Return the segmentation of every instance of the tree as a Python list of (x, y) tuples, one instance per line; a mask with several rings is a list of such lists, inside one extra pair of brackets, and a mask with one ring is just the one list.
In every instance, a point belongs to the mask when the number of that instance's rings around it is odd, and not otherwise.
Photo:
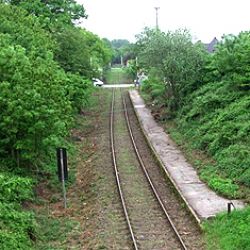
[(0, 111), (1, 115), (0, 122), (0, 140), (1, 156), (9, 157), (10, 155), (14, 158), (19, 166), (21, 161), (25, 161), (29, 166), (40, 165), (41, 160), (44, 156), (49, 151), (51, 146), (55, 147), (67, 133), (72, 119), (72, 105), (66, 93), (66, 81), (67, 77), (64, 72), (53, 59), (53, 55), (49, 49), (54, 42), (46, 32), (41, 27), (35, 17), (27, 16), (27, 12), (14, 6), (2, 5), (0, 7)]
[(66, 24), (72, 24), (81, 18), (85, 18), (87, 17), (83, 6), (79, 4), (74, 0), (2, 0), (5, 2), (24, 8), (29, 13), (38, 17), (42, 24), (48, 28), (52, 25), (60, 25), (61, 23)]
[(217, 48), (216, 53), (210, 58), (210, 62), (207, 66), (208, 80), (215, 81), (213, 80), (230, 82), (232, 86), (233, 86), (239, 89), (246, 90), (250, 89), (250, 75), (249, 58), (250, 44), (249, 40), (250, 36), (250, 32), (240, 32), (239, 36), (229, 35), (225, 36)]
[[(178, 109), (182, 105), (186, 95), (196, 89), (201, 82), (201, 79), (205, 55), (205, 49), (199, 44), (192, 44), (191, 35), (185, 30), (178, 30), (174, 32), (170, 32), (166, 33), (162, 32), (158, 29), (150, 29), (146, 28), (143, 33), (138, 35), (136, 44), (139, 64), (145, 70), (147, 70), (155, 82), (156, 92), (164, 99), (165, 97), (165, 105), (167, 105), (169, 109), (173, 111)], [(153, 91), (150, 87), (149, 90)]]
[(87, 78), (91, 78), (98, 75), (100, 69), (110, 62), (112, 53), (110, 49), (106, 45), (99, 37), (88, 31), (78, 28), (66, 26), (63, 32), (58, 33), (54, 35), (59, 45), (59, 47), (55, 54), (56, 59), (64, 69), (65, 71), (74, 73), (78, 73), (83, 76)]
[(121, 64), (127, 61), (131, 56), (131, 50), (130, 45), (131, 45), (129, 41), (125, 39), (115, 39), (111, 41), (110, 40), (111, 47), (112, 45), (113, 51), (112, 64)]

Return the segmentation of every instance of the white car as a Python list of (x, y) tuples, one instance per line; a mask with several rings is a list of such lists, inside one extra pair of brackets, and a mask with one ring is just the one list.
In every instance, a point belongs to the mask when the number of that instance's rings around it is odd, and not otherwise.
[(99, 86), (100, 87), (104, 85), (103, 81), (99, 80), (101, 79), (94, 78), (93, 81), (93, 85), (95, 86)]

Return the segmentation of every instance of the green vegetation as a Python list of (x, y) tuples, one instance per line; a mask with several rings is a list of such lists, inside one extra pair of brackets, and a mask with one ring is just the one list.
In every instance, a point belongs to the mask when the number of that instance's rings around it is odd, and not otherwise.
[(206, 234), (208, 245), (207, 243), (207, 248), (210, 250), (245, 250), (249, 249), (250, 243), (249, 232), (250, 234), (250, 229), (249, 225), (250, 221), (250, 208), (240, 211), (233, 211), (230, 215), (226, 214), (218, 215), (215, 221), (209, 221), (204, 224), (204, 228), (208, 234)]
[(55, 152), (55, 147), (70, 146), (66, 139), (74, 123), (75, 116), (84, 109), (89, 102), (89, 97), (93, 91), (91, 78), (100, 76), (102, 69), (111, 59), (112, 51), (99, 37), (88, 31), (75, 27), (74, 23), (81, 18), (86, 18), (85, 9), (74, 0), (60, 1), (22, 1), (1, 0), (0, 6), (0, 145), (0, 249), (32, 249), (38, 236), (39, 221), (35, 213), (28, 210), (29, 205), (35, 198), (34, 191), (35, 185), (44, 179), (48, 181), (56, 179)]
[(133, 78), (127, 68), (112, 68), (106, 71), (104, 76), (105, 78), (105, 82), (108, 84), (120, 84), (133, 83)]
[(108, 41), (108, 42), (110, 46), (111, 47), (113, 48), (112, 65), (116, 65), (123, 66), (127, 63), (127, 61), (134, 58), (133, 46), (128, 40), (122, 39), (114, 39), (116, 40)]
[[(249, 149), (250, 143), (249, 137), (250, 131), (249, 129), (250, 125), (249, 121), (250, 115), (248, 111), (250, 106), (249, 87), (246, 81), (248, 74), (248, 68), (245, 67), (246, 61), (245, 57), (248, 50), (243, 51), (244, 43), (248, 43), (249, 33), (243, 33), (236, 37), (226, 37), (218, 48), (216, 53), (210, 57), (207, 66), (207, 82), (197, 91), (188, 96), (185, 104), (180, 111), (177, 118), (179, 129), (185, 137), (190, 139), (194, 142), (193, 147), (204, 151), (215, 160), (214, 170), (223, 177), (228, 178), (239, 185), (244, 185), (250, 188), (250, 173), (249, 169), (250, 163), (250, 153)], [(231, 59), (234, 54), (234, 60)], [(237, 66), (231, 66), (235, 63)], [(227, 67), (231, 67), (229, 71)]]
[(167, 108), (169, 112), (174, 112), (182, 106), (185, 100), (185, 97), (199, 87), (202, 77), (202, 73), (204, 62), (205, 51), (201, 44), (193, 44), (191, 36), (186, 30), (180, 30), (173, 32), (165, 33), (158, 30), (145, 29), (145, 31), (138, 36), (138, 40), (136, 46), (136, 50), (138, 54), (138, 62), (141, 68), (143, 68), (149, 74), (149, 81), (143, 87), (145, 92), (150, 94), (154, 101), (159, 102)]
[[(201, 150), (215, 161), (213, 166), (204, 166), (207, 172), (200, 176), (208, 182), (211, 187), (227, 195), (234, 197), (238, 185), (250, 186), (250, 179), (249, 164), (250, 154), (248, 149), (250, 145), (249, 134), (249, 114), (248, 110), (250, 105), (249, 92), (250, 88), (248, 82), (249, 69), (246, 65), (248, 49), (248, 43), (249, 33), (242, 33), (237, 37), (230, 36), (224, 38), (214, 54), (210, 55), (201, 50), (200, 44), (192, 45), (189, 35), (180, 32), (165, 34), (158, 31), (146, 31), (138, 42), (138, 48), (142, 49), (141, 56), (141, 62), (149, 73), (149, 80), (142, 86), (143, 90), (159, 108), (165, 107), (165, 118), (174, 118), (177, 125), (177, 130), (186, 140), (190, 141), (189, 145), (195, 150)], [(156, 48), (153, 42), (162, 44), (161, 58), (155, 56), (155, 62), (152, 54), (147, 54), (147, 48)], [(197, 66), (199, 61), (198, 74), (193, 71)], [(173, 60), (175, 65), (169, 65)], [(231, 186), (230, 190), (224, 186)], [(181, 58), (180, 54), (188, 59)], [(208, 168), (212, 169), (209, 174)], [(181, 47), (183, 50), (175, 49)], [(168, 49), (166, 53), (163, 48)], [(219, 188), (220, 184), (224, 187)], [(156, 70), (154, 65), (158, 66)]]
[[(249, 96), (250, 86), (249, 62), (250, 32), (243, 32), (236, 36), (230, 35), (223, 38), (213, 54), (206, 53), (200, 44), (192, 44), (189, 34), (184, 31), (178, 31), (166, 34), (157, 30), (147, 30), (138, 36), (137, 49), (140, 65), (149, 74), (149, 80), (142, 85), (143, 94), (149, 102), (153, 103), (153, 110), (159, 119), (166, 124), (166, 129), (183, 149), (189, 159), (197, 169), (201, 179), (208, 183), (209, 187), (224, 196), (231, 198), (245, 198), (248, 202), (250, 199), (250, 122), (250, 115), (249, 111), (250, 105), (250, 100)], [(249, 207), (245, 210), (235, 212), (229, 218), (225, 215), (220, 216), (205, 226), (209, 241), (209, 249), (248, 249), (249, 244), (247, 240), (249, 231), (247, 227), (250, 214)]]
[(37, 237), (38, 237), (36, 241), (35, 249), (42, 250), (49, 249), (66, 249), (67, 241), (67, 237), (69, 233), (72, 233), (72, 230), (77, 230), (77, 228), (80, 232), (79, 226), (80, 227), (79, 222), (71, 220), (67, 218), (51, 218), (48, 214), (44, 213), (36, 216), (37, 224), (38, 222), (37, 231)]
[(36, 224), (33, 213), (28, 211), (23, 211), (20, 203), (28, 200), (32, 200), (33, 194), (32, 187), (34, 183), (33, 183), (32, 179), (28, 178), (21, 177), (8, 173), (1, 173), (0, 176), (0, 239), (0, 243), (1, 249), (31, 249), (32, 246), (31, 239), (35, 239), (35, 233)]

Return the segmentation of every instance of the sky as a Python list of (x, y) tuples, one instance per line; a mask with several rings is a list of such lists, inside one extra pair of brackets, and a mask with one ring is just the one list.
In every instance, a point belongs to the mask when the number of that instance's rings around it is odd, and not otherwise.
[(208, 44), (215, 36), (219, 39), (225, 34), (233, 34), (237, 35), (240, 31), (250, 30), (250, 0), (171, 0), (82, 0), (77, 0), (77, 2), (83, 5), (88, 16), (87, 20), (82, 21), (81, 26), (98, 35), (102, 38), (108, 38), (109, 40), (118, 39), (126, 39), (132, 42), (136, 42), (135, 35), (141, 33), (145, 27), (155, 27), (156, 23), (156, 12), (155, 7), (161, 7), (158, 11), (158, 17), (159, 27), (162, 31), (166, 32), (170, 30), (173, 31), (180, 28), (186, 28), (190, 31), (194, 41), (200, 40)]

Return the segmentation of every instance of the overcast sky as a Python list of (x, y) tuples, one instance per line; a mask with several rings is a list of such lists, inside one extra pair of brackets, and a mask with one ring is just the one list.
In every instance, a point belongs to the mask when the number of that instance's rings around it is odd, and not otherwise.
[(144, 27), (155, 27), (156, 19), (156, 12), (154, 7), (160, 7), (159, 12), (159, 26), (162, 31), (175, 30), (179, 28), (186, 28), (190, 30), (194, 40), (201, 40), (204, 42), (209, 42), (216, 36), (219, 40), (223, 34), (237, 34), (241, 31), (250, 30), (250, 0), (170, 0), (83, 0), (77, 0), (77, 2), (83, 4), (88, 15), (88, 19), (83, 21), (81, 25), (101, 37), (105, 37), (110, 40), (115, 39), (127, 39), (134, 43), (135, 35), (143, 31)]

